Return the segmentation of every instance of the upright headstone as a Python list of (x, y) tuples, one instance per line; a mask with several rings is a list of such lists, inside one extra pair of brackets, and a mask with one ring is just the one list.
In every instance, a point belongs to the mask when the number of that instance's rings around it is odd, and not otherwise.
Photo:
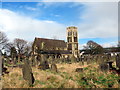
[(109, 67), (109, 69), (112, 69), (110, 70), (115, 69), (112, 65), (113, 61), (109, 61), (105, 62), (108, 63)]
[(0, 55), (0, 76), (2, 76), (2, 67), (3, 69), (2, 57)]
[(49, 65), (47, 60), (45, 56), (43, 55), (41, 55), (41, 60), (40, 64), (38, 68), (42, 70), (44, 70), (49, 69)]
[(52, 65), (51, 63), (51, 70), (55, 72), (58, 72), (57, 67), (57, 65), (53, 63)]
[(118, 54), (117, 53), (116, 60), (116, 67), (120, 69), (120, 55)]
[(107, 72), (109, 69), (109, 65), (106, 63), (101, 63), (99, 66), (100, 70), (104, 72)]
[(35, 81), (32, 71), (32, 69), (29, 64), (28, 60), (25, 60), (25, 62), (22, 68), (23, 78), (27, 81), (28, 81), (30, 86), (33, 85), (34, 81)]

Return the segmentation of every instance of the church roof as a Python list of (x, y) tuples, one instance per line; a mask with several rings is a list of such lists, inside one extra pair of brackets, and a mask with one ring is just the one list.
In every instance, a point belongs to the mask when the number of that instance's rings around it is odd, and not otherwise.
[(52, 48), (52, 49), (57, 47), (60, 48), (66, 48), (67, 47), (67, 43), (63, 40), (57, 40), (53, 39), (39, 38), (35, 38), (34, 43), (38, 48), (41, 48), (42, 47), (42, 43), (44, 43), (44, 48), (48, 48), (48, 49)]

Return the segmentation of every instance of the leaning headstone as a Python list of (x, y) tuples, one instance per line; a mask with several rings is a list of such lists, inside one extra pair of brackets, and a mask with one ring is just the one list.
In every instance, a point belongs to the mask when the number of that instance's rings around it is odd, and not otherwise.
[(51, 64), (51, 70), (55, 72), (58, 72), (57, 67), (57, 65), (55, 64)]
[(29, 82), (29, 86), (33, 85), (33, 84), (35, 80), (33, 75), (32, 70), (29, 64), (28, 60), (25, 60), (25, 62), (22, 68), (23, 78), (27, 81)]
[(103, 63), (99, 65), (100, 70), (104, 72), (108, 71), (109, 69), (109, 65), (107, 63)]
[(116, 60), (116, 68), (117, 66), (120, 70), (120, 55), (118, 54), (117, 53)]

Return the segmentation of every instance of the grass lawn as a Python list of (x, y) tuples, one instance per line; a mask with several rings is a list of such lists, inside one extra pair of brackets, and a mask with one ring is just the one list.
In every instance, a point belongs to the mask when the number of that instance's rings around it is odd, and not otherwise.
[[(91, 64), (87, 65), (86, 63), (83, 65), (82, 65), (79, 63), (74, 63), (70, 64), (57, 64), (58, 72), (59, 73), (54, 72), (50, 70), (49, 69), (44, 71), (42, 70), (37, 69), (36, 67), (32, 67), (33, 74), (35, 78), (35, 83), (34, 83), (32, 88), (108, 88), (112, 87), (113, 88), (117, 88), (119, 87), (118, 80), (120, 77), (112, 72), (102, 72), (98, 69), (98, 65), (94, 63), (95, 64)], [(8, 68), (9, 74), (5, 74), (2, 79), (3, 84), (3, 88), (27, 88), (29, 87), (27, 81), (24, 80), (22, 76), (22, 69), (17, 67), (15, 68), (10, 68), (12, 67)], [(84, 71), (82, 72), (75, 72), (76, 67), (77, 68), (84, 68)]]

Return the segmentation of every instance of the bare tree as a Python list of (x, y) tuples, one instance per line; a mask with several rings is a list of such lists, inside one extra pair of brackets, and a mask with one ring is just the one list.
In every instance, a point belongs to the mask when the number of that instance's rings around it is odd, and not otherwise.
[(7, 51), (9, 53), (10, 52), (12, 47), (14, 47), (14, 44), (10, 42), (6, 43), (5, 47), (4, 45), (5, 51)]
[(29, 42), (26, 46), (24, 51), (26, 51), (24, 53), (28, 55), (32, 52), (32, 46), (33, 42)]
[(22, 39), (17, 38), (14, 40), (14, 44), (17, 50), (18, 54), (23, 54), (25, 49), (27, 45), (27, 41)]
[(83, 47), (88, 50), (90, 50), (88, 51), (92, 54), (98, 54), (103, 53), (103, 49), (104, 50), (102, 46), (93, 41), (89, 40), (91, 41), (88, 41), (86, 46)]
[(2, 50), (4, 46), (8, 41), (6, 34), (4, 32), (0, 31), (0, 50)]

